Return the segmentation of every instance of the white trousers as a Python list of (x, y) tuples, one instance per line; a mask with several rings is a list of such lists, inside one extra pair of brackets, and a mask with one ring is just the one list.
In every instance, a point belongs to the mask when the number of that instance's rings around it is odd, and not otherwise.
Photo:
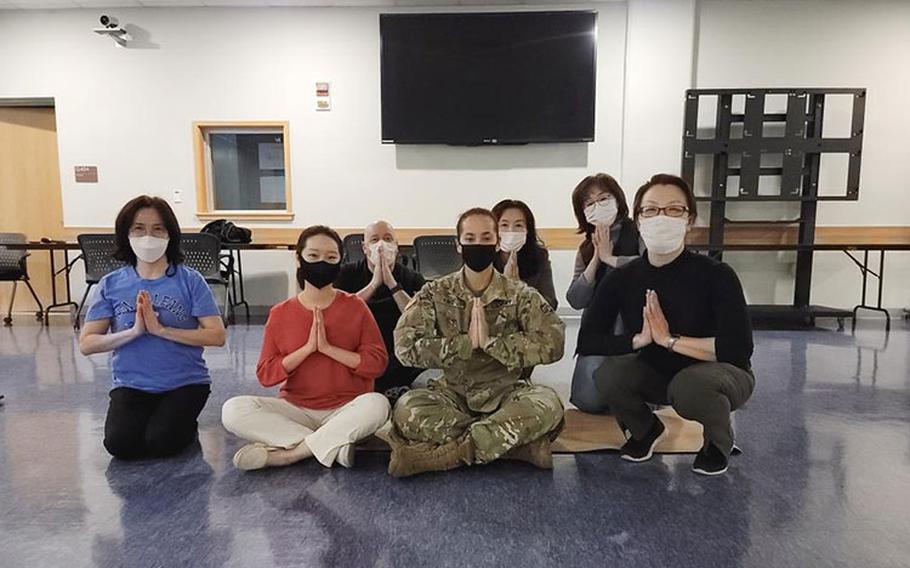
[(271, 448), (292, 449), (304, 441), (321, 464), (327, 467), (332, 466), (341, 448), (373, 435), (389, 418), (390, 405), (386, 397), (379, 393), (365, 393), (346, 404), (333, 409), (310, 409), (299, 407), (283, 399), (272, 397), (242, 396), (231, 398), (224, 403), (222, 410), (222, 423), (227, 430), (245, 440), (262, 443)]

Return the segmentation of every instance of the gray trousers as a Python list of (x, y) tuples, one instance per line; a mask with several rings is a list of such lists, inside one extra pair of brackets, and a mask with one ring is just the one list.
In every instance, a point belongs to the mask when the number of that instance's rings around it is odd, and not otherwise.
[(636, 354), (608, 357), (594, 374), (594, 382), (603, 399), (622, 426), (628, 429), (636, 440), (644, 438), (653, 423), (654, 415), (648, 404), (670, 404), (681, 417), (701, 423), (704, 428), (705, 441), (712, 443), (726, 455), (730, 455), (734, 441), (729, 412), (742, 406), (750, 397), (754, 388), (754, 376), (749, 372), (727, 363), (705, 362), (689, 366), (671, 377), (664, 376)]
[(596, 387), (594, 380), (594, 373), (607, 360), (607, 356), (591, 355), (589, 356), (577, 356), (572, 378), (570, 402), (583, 412), (591, 414), (599, 414), (608, 413), (609, 409), (601, 394)]

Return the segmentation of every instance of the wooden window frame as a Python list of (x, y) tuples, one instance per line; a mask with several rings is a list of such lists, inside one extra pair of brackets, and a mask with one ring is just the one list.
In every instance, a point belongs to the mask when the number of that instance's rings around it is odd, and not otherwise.
[[(276, 221), (293, 221), (290, 161), (289, 123), (285, 121), (195, 121), (193, 125), (193, 134), (197, 206), (196, 216), (201, 220), (227, 219), (232, 220)], [(214, 208), (214, 196), (212, 186), (211, 163), (211, 155), (208, 139), (208, 132), (215, 129), (247, 130), (254, 131), (258, 129), (277, 129), (281, 130), (283, 139), (286, 210), (218, 210)]]

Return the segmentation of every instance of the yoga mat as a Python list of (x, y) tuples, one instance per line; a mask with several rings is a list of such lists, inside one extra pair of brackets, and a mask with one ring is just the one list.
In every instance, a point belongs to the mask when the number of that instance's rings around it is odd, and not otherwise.
[[(625, 438), (614, 417), (607, 415), (597, 415), (587, 414), (575, 409), (568, 409), (565, 414), (566, 426), (552, 446), (553, 453), (577, 453), (600, 450), (618, 450), (625, 442)], [(656, 453), (697, 453), (703, 445), (703, 430), (700, 424), (682, 418), (670, 407), (665, 407), (655, 411), (669, 431), (655, 449)], [(388, 444), (374, 435), (358, 445), (358, 449), (369, 451), (389, 451)], [(382, 428), (389, 428), (389, 424)]]
[[(599, 450), (617, 450), (627, 441), (614, 416), (586, 414), (575, 409), (568, 409), (565, 414), (566, 425), (559, 437), (552, 445), (552, 453), (575, 453)], [(703, 428), (699, 423), (683, 419), (670, 407), (665, 407), (655, 411), (667, 429), (667, 433), (654, 450), (658, 453), (696, 453), (701, 449), (703, 442)]]

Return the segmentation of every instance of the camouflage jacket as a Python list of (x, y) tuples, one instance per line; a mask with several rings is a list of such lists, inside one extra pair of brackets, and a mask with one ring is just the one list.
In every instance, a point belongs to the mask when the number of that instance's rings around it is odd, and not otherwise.
[(565, 325), (550, 305), (537, 291), (518, 280), (508, 279), (495, 270), (491, 283), (481, 296), (489, 329), (489, 340), (481, 349), (473, 350), (468, 333), (475, 294), (465, 285), (463, 270), (426, 284), (412, 299), (401, 316), (394, 333), (396, 355), (404, 365), (422, 368), (442, 368), (445, 374), (436, 384), (451, 389), (464, 396), (470, 408), (477, 412), (492, 412), (498, 407), (502, 397), (520, 381), (523, 369), (558, 361), (564, 355)]

